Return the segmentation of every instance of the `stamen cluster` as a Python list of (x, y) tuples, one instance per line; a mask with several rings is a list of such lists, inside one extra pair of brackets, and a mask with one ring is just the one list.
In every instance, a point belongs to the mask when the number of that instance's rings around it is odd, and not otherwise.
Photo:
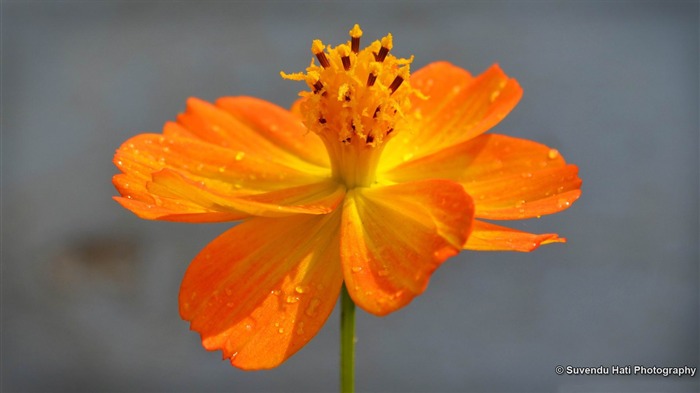
[(350, 31), (350, 41), (333, 48), (325, 45), (319, 40), (313, 40), (311, 50), (319, 64), (312, 59), (311, 65), (306, 69), (306, 73), (282, 74), (285, 79), (304, 80), (311, 90), (300, 93), (305, 99), (301, 105), (305, 125), (328, 142), (364, 145), (371, 147), (381, 146), (395, 131), (395, 126), (403, 117), (410, 105), (408, 97), (413, 91), (408, 83), (410, 59), (397, 58), (389, 53), (393, 46), (391, 33), (360, 51), (360, 40), (362, 32), (357, 24)]

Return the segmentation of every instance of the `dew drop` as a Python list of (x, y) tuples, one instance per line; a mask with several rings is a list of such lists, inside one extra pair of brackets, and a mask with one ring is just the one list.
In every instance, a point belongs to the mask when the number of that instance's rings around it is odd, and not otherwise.
[(317, 298), (313, 298), (310, 302), (308, 307), (306, 308), (305, 313), (308, 316), (312, 317), (316, 315), (319, 304), (320, 306), (321, 300)]
[(560, 198), (558, 201), (558, 207), (561, 208), (569, 207), (570, 206), (570, 202), (566, 199), (564, 198)]
[(239, 151), (235, 156), (235, 160), (237, 161), (241, 161), (245, 156), (245, 152), (241, 151)]
[(280, 327), (278, 330), (278, 333), (283, 334), (284, 332), (284, 328)]
[(520, 200), (516, 202), (515, 207), (516, 208), (520, 208), (527, 202), (524, 200)]
[(360, 266), (353, 266), (351, 269), (351, 270), (353, 273), (357, 273), (361, 271), (362, 271), (362, 267)]
[(307, 292), (308, 292), (309, 288), (308, 286), (303, 285), (299, 285), (295, 287), (295, 291), (300, 294)]
[(295, 303), (299, 301), (299, 297), (290, 295), (288, 297), (287, 295), (286, 302), (290, 304), (291, 304)]
[(226, 171), (226, 167), (225, 165), (220, 167), (219, 166), (218, 171), (220, 173), (222, 173)]
[(413, 159), (414, 154), (412, 153), (407, 153), (403, 155), (403, 160), (404, 162), (410, 160), (412, 157)]
[(559, 151), (556, 149), (550, 149), (548, 152), (548, 158), (550, 159), (554, 159), (558, 157), (559, 155)]
[(197, 165), (197, 170), (201, 171), (204, 167), (204, 164), (201, 163)]
[(304, 333), (304, 322), (300, 322), (296, 330), (296, 334), (299, 335), (303, 335)]
[(493, 102), (497, 99), (501, 92), (499, 91), (501, 90), (497, 90), (497, 91), (492, 92), (490, 96), (490, 101)]
[(271, 293), (272, 295), (279, 296), (281, 292), (280, 290), (272, 290)]
[(245, 327), (246, 331), (252, 331), (253, 327), (252, 324), (246, 324)]
[(170, 148), (166, 146), (167, 147), (163, 147), (163, 151), (166, 153), (169, 153), (170, 152)]

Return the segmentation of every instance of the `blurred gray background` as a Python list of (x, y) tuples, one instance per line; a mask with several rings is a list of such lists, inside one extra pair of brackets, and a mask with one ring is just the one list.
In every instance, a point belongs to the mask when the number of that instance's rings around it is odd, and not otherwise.
[(360, 313), (357, 323), (357, 386), (360, 391), (592, 392), (699, 391), (700, 378), (647, 376), (557, 376), (556, 365), (595, 366), (605, 365), (698, 366), (699, 337), (698, 198), (698, 1), (611, 1), (385, 2), (337, 3), (314, 2), (76, 1), (2, 1), (2, 392), (147, 392), (332, 391), (337, 389), (339, 324), (337, 310), (319, 335), (304, 349), (275, 371), (241, 372), (202, 348), (197, 335), (178, 316), (177, 293), (184, 270), (198, 251), (232, 224), (193, 225), (142, 221), (112, 201), (113, 151), (127, 138), (143, 131), (159, 132), (164, 122), (177, 116), (189, 95), (211, 100), (227, 95), (254, 95), (288, 107), (302, 84), (281, 80), (278, 71), (296, 72), (308, 65), (312, 38), (335, 44), (345, 41), (354, 22), (362, 25), (365, 42), (393, 32), (397, 56), (415, 55), (414, 70), (434, 60), (448, 60), (477, 74), (496, 61), (524, 87), (523, 101), (494, 131), (535, 140), (558, 148), (568, 161), (579, 165), (584, 195), (568, 212), (514, 224), (532, 232), (557, 232), (570, 239), (567, 245), (549, 245), (529, 254), (463, 252), (436, 272), (426, 293), (408, 307), (383, 319)]

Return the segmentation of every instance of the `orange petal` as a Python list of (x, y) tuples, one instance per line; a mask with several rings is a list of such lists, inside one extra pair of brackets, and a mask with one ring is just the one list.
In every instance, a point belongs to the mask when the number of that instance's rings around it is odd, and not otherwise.
[(400, 135), (394, 138), (385, 148), (382, 168), (390, 168), (407, 160), (419, 158), (436, 152), (476, 137), (494, 126), (504, 118), (515, 106), (522, 96), (522, 90), (516, 80), (508, 77), (498, 65), (494, 65), (482, 74), (472, 79), (467, 72), (446, 63), (437, 63), (417, 72), (411, 78), (411, 82), (429, 86), (426, 90), (430, 96), (425, 100), (414, 99), (411, 116), (399, 129)]
[(462, 248), (469, 234), (473, 213), (472, 201), (459, 184), (444, 180), (428, 180), (382, 187), (370, 188), (357, 188), (349, 192), (344, 203), (341, 233), (341, 257), (345, 281), (349, 292), (354, 301), (365, 310), (376, 315), (384, 315), (402, 307), (425, 290), (432, 272), (446, 259), (457, 254)]
[[(308, 163), (300, 169), (255, 156), (248, 156), (245, 152), (226, 148), (188, 136), (185, 130), (173, 123), (167, 123), (165, 129), (168, 135), (146, 134), (139, 135), (124, 143), (117, 151), (113, 162), (125, 173), (115, 176), (113, 182), (123, 197), (117, 201), (143, 218), (184, 221), (220, 221), (242, 218), (251, 215), (271, 215), (260, 213), (259, 206), (253, 207), (254, 202), (269, 204), (264, 209), (275, 214), (281, 213), (302, 212), (295, 209), (285, 210), (289, 206), (301, 204), (316, 210), (325, 206), (323, 213), (333, 210), (339, 201), (338, 187), (328, 183), (330, 170), (318, 168), (316, 173), (305, 172), (311, 167)], [(196, 214), (201, 214), (201, 220), (197, 220)], [(259, 194), (266, 196), (252, 197)], [(245, 201), (249, 196), (253, 199)], [(242, 206), (243, 201), (248, 208)], [(276, 205), (283, 206), (279, 210)], [(303, 195), (306, 190), (309, 194)]]
[(298, 117), (289, 111), (263, 100), (250, 97), (227, 97), (217, 100), (216, 105), (233, 115), (239, 120), (252, 128), (274, 144), (307, 161), (323, 167), (329, 167), (329, 159), (324, 144), (316, 134), (307, 130)]
[(430, 178), (444, 178), (456, 181), (462, 184), (475, 201), (477, 217), (496, 219), (519, 219), (554, 213), (566, 209), (579, 197), (581, 182), (577, 175), (577, 166), (567, 165), (564, 159), (558, 151), (532, 141), (495, 134), (487, 134), (419, 159), (408, 161), (384, 173), (383, 177), (390, 181), (401, 182)]
[(250, 370), (271, 368), (279, 365), (301, 348), (319, 331), (335, 305), (342, 282), (338, 248), (340, 212), (321, 216), (299, 215), (283, 218), (254, 218), (227, 231), (207, 246), (195, 259), (187, 270), (180, 290), (179, 303), (182, 318), (191, 322), (191, 329), (200, 333), (204, 347), (209, 350), (222, 350), (224, 357), (229, 358), (234, 366)]
[(271, 103), (251, 97), (226, 97), (217, 100), (216, 106), (195, 98), (190, 98), (187, 102), (187, 111), (178, 116), (178, 123), (203, 140), (225, 147), (233, 148), (243, 151), (248, 155), (255, 156), (297, 167), (302, 167), (304, 163), (324, 167), (329, 167), (328, 157), (324, 146), (316, 134), (307, 131), (299, 119), (290, 112)]
[(532, 234), (501, 226), (477, 220), (474, 220), (472, 232), (464, 248), (469, 250), (482, 251), (513, 251), (528, 252), (537, 248), (542, 245), (557, 242), (566, 242), (566, 238), (561, 238), (556, 234)]

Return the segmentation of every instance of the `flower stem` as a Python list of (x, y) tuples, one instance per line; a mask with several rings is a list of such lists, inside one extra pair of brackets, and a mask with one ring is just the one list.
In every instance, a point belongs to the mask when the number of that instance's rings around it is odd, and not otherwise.
[(354, 352), (355, 336), (355, 304), (351, 298), (344, 284), (341, 291), (341, 351), (341, 393), (354, 393), (354, 364), (355, 356)]

